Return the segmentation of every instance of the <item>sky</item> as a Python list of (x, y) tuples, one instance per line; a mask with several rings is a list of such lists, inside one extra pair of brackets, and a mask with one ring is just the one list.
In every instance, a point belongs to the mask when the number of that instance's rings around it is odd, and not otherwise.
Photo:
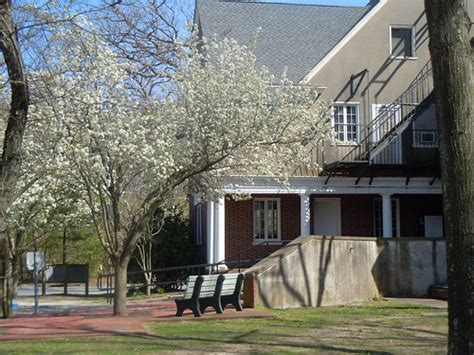
[(365, 6), (370, 1), (368, 0), (272, 0), (275, 2), (299, 3), (308, 4), (313, 4), (332, 5), (336, 5), (357, 6)]

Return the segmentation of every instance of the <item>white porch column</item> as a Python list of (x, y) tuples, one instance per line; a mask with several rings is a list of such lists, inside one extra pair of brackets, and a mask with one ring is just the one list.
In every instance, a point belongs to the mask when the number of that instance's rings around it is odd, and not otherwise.
[[(217, 202), (215, 202), (215, 217), (214, 248), (214, 263), (220, 262), (225, 260), (225, 198), (219, 198)], [(225, 268), (225, 265), (222, 266)]]
[(214, 247), (215, 215), (215, 202), (209, 199), (207, 202), (207, 241), (206, 239), (207, 245), (207, 263), (214, 263)]
[(391, 194), (382, 194), (382, 198), (383, 220), (383, 237), (386, 238), (391, 238), (393, 237), (392, 214), (392, 207)]
[(301, 230), (300, 235), (305, 236), (310, 235), (310, 198), (309, 194), (303, 193), (305, 194), (300, 194), (300, 225)]

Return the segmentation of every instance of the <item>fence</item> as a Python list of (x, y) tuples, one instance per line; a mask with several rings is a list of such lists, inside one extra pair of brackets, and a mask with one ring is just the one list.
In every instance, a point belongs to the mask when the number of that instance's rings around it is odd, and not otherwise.
[[(133, 271), (127, 273), (127, 281), (141, 275), (151, 274), (151, 281), (148, 285), (146, 282), (134, 283), (127, 282), (127, 289), (139, 287), (148, 287), (163, 288), (169, 290), (181, 290), (186, 283), (186, 281), (189, 275), (199, 275), (216, 273), (227, 272), (229, 268), (224, 268), (225, 261), (215, 263), (199, 264), (146, 270)], [(107, 300), (110, 304), (113, 297), (114, 285), (114, 273), (112, 272), (98, 275), (97, 282), (97, 288), (101, 291), (106, 291)]]

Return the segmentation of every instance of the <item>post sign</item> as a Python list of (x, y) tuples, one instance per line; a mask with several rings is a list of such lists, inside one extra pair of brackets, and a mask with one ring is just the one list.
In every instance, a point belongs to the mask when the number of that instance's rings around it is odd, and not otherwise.
[(45, 260), (44, 252), (42, 251), (39, 251), (35, 252), (27, 252), (26, 262), (28, 270), (33, 271), (35, 268), (35, 261), (36, 263), (36, 270), (44, 270), (46, 265)]
[(45, 260), (44, 251), (37, 251), (35, 252), (27, 252), (27, 257), (26, 257), (28, 271), (29, 270), (33, 271), (34, 289), (35, 302), (34, 313), (36, 315), (38, 315), (39, 305), (38, 282), (38, 275), (39, 271), (44, 270), (46, 265)]

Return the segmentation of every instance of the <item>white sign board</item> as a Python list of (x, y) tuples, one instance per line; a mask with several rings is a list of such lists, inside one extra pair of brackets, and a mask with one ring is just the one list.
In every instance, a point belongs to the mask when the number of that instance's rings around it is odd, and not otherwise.
[(39, 270), (44, 270), (45, 268), (45, 259), (44, 252), (42, 251), (38, 251), (36, 252), (27, 252), (26, 262), (28, 271), (29, 270), (34, 270), (34, 264), (36, 260), (36, 269)]
[(443, 217), (440, 215), (425, 215), (424, 217), (425, 233), (425, 237), (430, 238), (443, 238), (444, 234), (443, 233)]

